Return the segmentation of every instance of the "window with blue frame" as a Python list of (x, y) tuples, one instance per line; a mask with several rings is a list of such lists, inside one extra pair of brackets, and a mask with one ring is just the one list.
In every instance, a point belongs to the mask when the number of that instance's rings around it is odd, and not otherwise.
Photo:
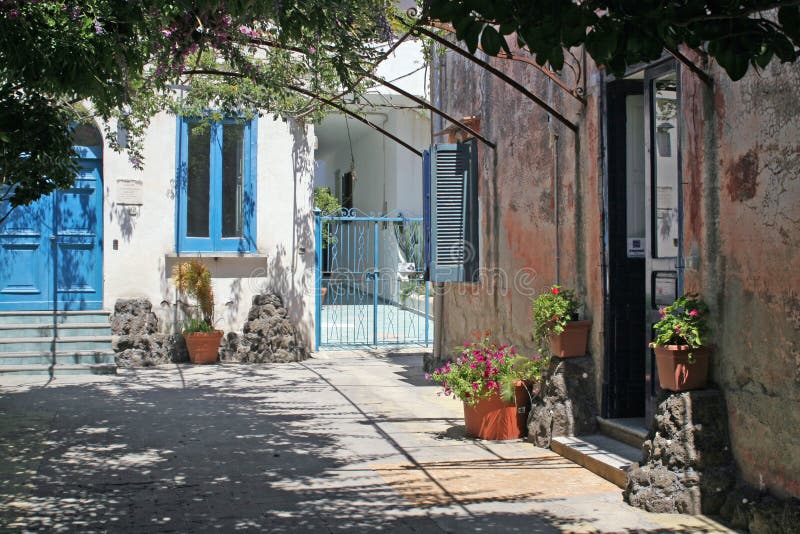
[(177, 174), (178, 228), (178, 252), (255, 252), (256, 196), (255, 186), (257, 142), (256, 119), (248, 121), (227, 120), (211, 122), (179, 117), (179, 153)]

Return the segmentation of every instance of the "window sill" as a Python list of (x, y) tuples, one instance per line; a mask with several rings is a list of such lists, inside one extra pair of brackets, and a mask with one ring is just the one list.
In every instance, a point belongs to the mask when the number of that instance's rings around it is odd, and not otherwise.
[(231, 258), (258, 259), (267, 259), (268, 255), (263, 253), (255, 252), (242, 252), (222, 251), (218, 252), (206, 251), (201, 252), (190, 252), (168, 253), (164, 256), (168, 259), (195, 258), (226, 259)]

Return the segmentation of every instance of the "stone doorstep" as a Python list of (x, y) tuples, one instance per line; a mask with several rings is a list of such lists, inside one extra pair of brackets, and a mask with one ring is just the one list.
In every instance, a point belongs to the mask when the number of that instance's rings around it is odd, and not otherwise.
[(641, 458), (641, 450), (607, 436), (598, 434), (593, 434), (588, 436), (574, 437), (553, 437), (550, 448), (559, 455), (584, 467), (601, 477), (624, 489), (627, 482), (627, 470), (631, 464), (638, 464)]
[(610, 419), (599, 417), (596, 418), (598, 425), (598, 430), (603, 434), (640, 450), (647, 437), (648, 432), (646, 427), (644, 418), (616, 418)]

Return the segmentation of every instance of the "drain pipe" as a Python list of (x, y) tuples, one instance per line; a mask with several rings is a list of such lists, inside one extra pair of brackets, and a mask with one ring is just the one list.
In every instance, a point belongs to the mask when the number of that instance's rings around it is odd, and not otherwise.
[[(430, 370), (437, 366), (442, 360), (443, 333), (444, 299), (444, 283), (438, 282), (432, 284), (433, 296), (434, 329), (433, 338), (433, 361), (435, 362)], [(439, 89), (434, 73), (436, 70), (436, 64), (439, 63), (439, 71), (446, 75), (444, 67), (440, 64), (444, 62), (445, 55), (432, 53), (433, 61), (433, 65), (429, 72), (429, 84), (431, 100), (433, 102), (435, 96), (440, 96)], [(435, 117), (432, 112), (430, 115), (430, 140), (431, 146), (434, 142), (434, 137), (435, 130), (434, 121), (438, 119), (441, 123), (441, 118)], [(437, 98), (439, 106), (442, 104), (441, 98)]]
[[(554, 212), (554, 231), (555, 235), (554, 244), (554, 280), (556, 285), (560, 285), (560, 253), (559, 230), (559, 178), (558, 155), (558, 134), (555, 130), (552, 117), (548, 114), (548, 128), (550, 136), (550, 146), (552, 154), (552, 161)], [(553, 106), (553, 83), (551, 79), (548, 83), (547, 97), (549, 105)]]

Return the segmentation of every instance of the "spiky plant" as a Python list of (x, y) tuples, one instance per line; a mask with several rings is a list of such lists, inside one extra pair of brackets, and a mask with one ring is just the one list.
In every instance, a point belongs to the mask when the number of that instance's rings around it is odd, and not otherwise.
[(211, 282), (211, 274), (208, 268), (198, 260), (194, 259), (174, 265), (172, 272), (172, 278), (178, 291), (186, 296), (195, 300), (200, 309), (202, 315), (202, 319), (208, 327), (212, 327), (213, 321), (214, 297)]

